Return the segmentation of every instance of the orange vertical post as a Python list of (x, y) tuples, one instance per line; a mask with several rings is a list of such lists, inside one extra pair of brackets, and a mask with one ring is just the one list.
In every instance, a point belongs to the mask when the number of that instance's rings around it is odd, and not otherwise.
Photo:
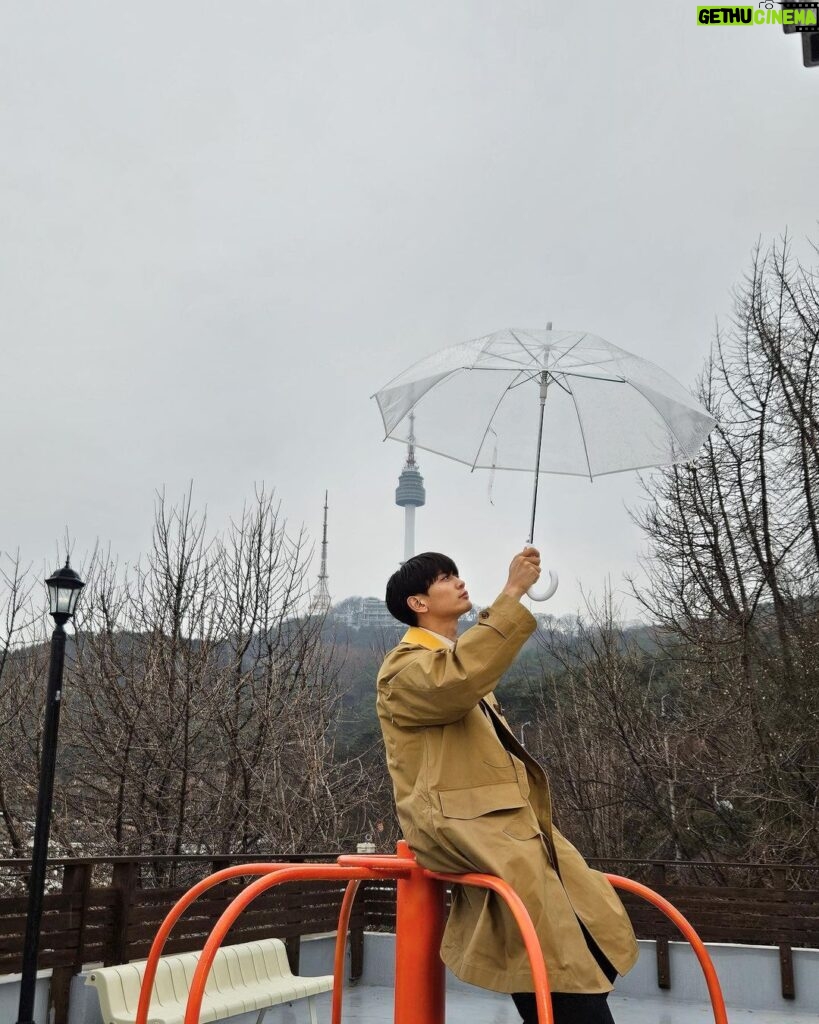
[[(441, 882), (426, 876), (424, 870), (417, 864), (405, 878), (398, 878), (397, 883), (394, 1024), (445, 1024), (445, 973), (439, 950), (445, 922), (444, 887)], [(398, 857), (412, 857), (411, 851), (405, 841), (399, 841), (397, 851)]]

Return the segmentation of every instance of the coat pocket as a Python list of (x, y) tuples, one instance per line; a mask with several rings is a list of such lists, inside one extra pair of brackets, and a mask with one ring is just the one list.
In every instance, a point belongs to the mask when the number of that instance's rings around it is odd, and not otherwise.
[(511, 838), (522, 841), (541, 836), (542, 832), (539, 825), (536, 821), (522, 821), (515, 821), (504, 827), (503, 832)]
[(519, 809), (526, 806), (527, 800), (522, 796), (519, 784), (515, 781), (444, 791), (439, 791), (442, 812), (445, 817), (459, 819), (473, 819), (495, 811)]

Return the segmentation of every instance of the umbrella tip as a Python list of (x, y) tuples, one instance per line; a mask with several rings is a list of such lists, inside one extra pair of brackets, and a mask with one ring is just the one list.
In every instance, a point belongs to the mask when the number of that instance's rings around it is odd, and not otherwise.
[(546, 325), (546, 330), (551, 332), (552, 328), (552, 321), (548, 321)]

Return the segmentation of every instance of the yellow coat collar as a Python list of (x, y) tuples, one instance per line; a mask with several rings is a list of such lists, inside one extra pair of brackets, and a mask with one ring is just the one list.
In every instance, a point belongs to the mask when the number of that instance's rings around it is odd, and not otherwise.
[(447, 645), (440, 639), (421, 627), (410, 627), (402, 638), (401, 642), (424, 647), (431, 650), (449, 649)]

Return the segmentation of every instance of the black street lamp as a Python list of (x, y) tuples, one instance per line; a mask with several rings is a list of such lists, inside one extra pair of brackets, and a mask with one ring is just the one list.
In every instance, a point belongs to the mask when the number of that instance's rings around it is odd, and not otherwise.
[(36, 819), (29, 888), (29, 897), (23, 957), (18, 1024), (34, 1024), (34, 1003), (42, 910), (55, 768), (66, 636), (63, 626), (73, 616), (80, 593), (85, 584), (71, 568), (67, 558), (65, 567), (58, 570), (46, 581), (49, 592), (50, 612), (56, 624), (52, 635), (49, 672), (42, 743), (41, 762)]

